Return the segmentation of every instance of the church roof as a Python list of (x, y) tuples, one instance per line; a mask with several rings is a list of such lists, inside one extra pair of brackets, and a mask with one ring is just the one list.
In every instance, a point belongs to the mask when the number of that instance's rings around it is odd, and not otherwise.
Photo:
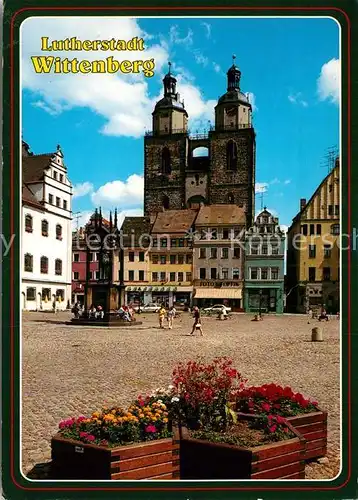
[(165, 96), (155, 104), (155, 111), (159, 109), (168, 108), (172, 109), (173, 108), (181, 111), (187, 113), (182, 102), (171, 96)]
[(196, 220), (196, 225), (208, 225), (206, 224), (215, 225), (221, 225), (244, 224), (246, 223), (246, 214), (244, 208), (231, 204), (219, 204), (215, 205), (201, 206), (198, 216)]
[(189, 231), (195, 220), (197, 214), (197, 210), (187, 209), (181, 210), (167, 210), (158, 213), (152, 229), (152, 233), (184, 233)]
[(227, 103), (241, 103), (250, 104), (250, 103), (247, 96), (239, 90), (235, 89), (236, 90), (232, 90), (228, 91), (218, 99), (218, 104)]

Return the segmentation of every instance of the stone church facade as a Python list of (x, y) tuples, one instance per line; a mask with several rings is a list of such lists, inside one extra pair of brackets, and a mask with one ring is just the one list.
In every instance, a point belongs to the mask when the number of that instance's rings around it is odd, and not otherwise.
[[(152, 115), (153, 130), (146, 133), (144, 141), (145, 155), (145, 186), (144, 205), (145, 215), (152, 215), (163, 210), (179, 210), (187, 208), (198, 208), (203, 205), (224, 204), (232, 204), (244, 209), (246, 216), (246, 224), (248, 228), (253, 224), (255, 197), (255, 133), (252, 123), (252, 107), (246, 95), (241, 92), (240, 85), (241, 72), (234, 63), (227, 72), (227, 92), (220, 97), (215, 108), (215, 125), (208, 133), (194, 136), (190, 135), (188, 129), (188, 114), (176, 90), (176, 80), (170, 70), (163, 80), (164, 88), (164, 96), (156, 105)], [(195, 151), (199, 149), (207, 152), (207, 156), (198, 156)]]

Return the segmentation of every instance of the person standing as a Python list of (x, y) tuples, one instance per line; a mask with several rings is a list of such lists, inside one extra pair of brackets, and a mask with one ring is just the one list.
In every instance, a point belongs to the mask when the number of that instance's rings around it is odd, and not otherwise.
[(194, 322), (192, 330), (190, 334), (191, 335), (193, 335), (196, 330), (200, 330), (199, 331), (202, 337), (203, 336), (203, 332), (201, 322), (200, 309), (196, 306), (195, 305), (193, 314), (194, 318)]
[(164, 306), (164, 304), (162, 304), (160, 308), (158, 313), (159, 317), (159, 325), (162, 330), (164, 327), (164, 321), (166, 314), (166, 310)]
[(169, 329), (172, 329), (173, 327), (173, 321), (175, 317), (176, 313), (176, 310), (174, 306), (171, 306), (168, 312), (168, 325)]

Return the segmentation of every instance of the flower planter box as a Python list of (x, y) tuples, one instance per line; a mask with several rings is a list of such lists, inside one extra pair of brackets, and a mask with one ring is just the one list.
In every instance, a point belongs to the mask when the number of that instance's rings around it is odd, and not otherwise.
[(312, 460), (327, 455), (327, 412), (319, 410), (316, 412), (309, 413), (286, 418), (287, 420), (306, 440), (306, 450), (304, 456), (304, 460)]
[[(303, 437), (289, 422), (288, 427), (295, 434), (294, 438), (253, 447), (247, 448), (221, 443), (215, 443), (190, 437), (189, 432), (185, 427), (181, 428), (180, 451), (180, 479), (305, 479), (305, 465), (304, 458), (306, 441)], [(251, 415), (240, 416), (245, 419), (256, 418)]]
[(151, 441), (130, 445), (111, 448), (104, 446), (89, 444), (65, 438), (59, 434), (53, 437), (51, 442), (53, 474), (56, 479), (96, 479), (129, 480), (154, 479), (161, 480), (175, 479), (179, 477), (179, 442), (177, 433), (173, 438)]

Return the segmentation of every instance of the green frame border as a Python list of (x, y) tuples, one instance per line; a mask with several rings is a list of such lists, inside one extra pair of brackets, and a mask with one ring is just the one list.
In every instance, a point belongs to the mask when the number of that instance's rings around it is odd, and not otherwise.
[(143, 15), (164, 16), (245, 15), (318, 15), (328, 15), (337, 19), (342, 27), (342, 151), (341, 159), (342, 171), (342, 233), (350, 234), (351, 250), (342, 253), (342, 289), (343, 307), (341, 312), (342, 320), (342, 350), (343, 466), (341, 475), (332, 482), (313, 481), (302, 483), (292, 480), (278, 483), (270, 481), (245, 483), (236, 482), (216, 483), (184, 482), (176, 483), (105, 483), (77, 482), (45, 483), (41, 481), (31, 482), (24, 480), (19, 469), (19, 392), (19, 340), (21, 315), (20, 306), (20, 259), (19, 237), (16, 237), (8, 255), (3, 258), (3, 371), (3, 430), (2, 434), (3, 468), (3, 487), (6, 498), (27, 499), (84, 497), (102, 498), (104, 494), (116, 498), (176, 498), (180, 499), (239, 498), (249, 499), (286, 497), (293, 498), (313, 497), (322, 498), (354, 498), (357, 493), (357, 452), (353, 457), (353, 450), (358, 448), (356, 428), (352, 428), (354, 414), (358, 421), (355, 401), (350, 398), (358, 388), (358, 378), (353, 376), (352, 356), (358, 343), (358, 321), (351, 313), (351, 300), (358, 297), (356, 280), (351, 280), (350, 272), (357, 272), (356, 230), (353, 226), (352, 219), (357, 212), (357, 201), (350, 196), (358, 186), (358, 175), (351, 171), (357, 157), (357, 147), (351, 139), (351, 131), (357, 131), (357, 105), (351, 97), (352, 86), (358, 81), (358, 36), (352, 29), (352, 24), (357, 28), (358, 2), (354, 0), (328, 1), (317, 0), (293, 1), (276, 0), (273, 6), (264, 0), (256, 1), (254, 6), (245, 5), (243, 0), (226, 0), (224, 4), (214, 4), (215, 0), (207, 0), (207, 6), (198, 0), (193, 3), (176, 1), (167, 6), (160, 0), (151, 5), (144, 1), (133, 0), (126, 3), (122, 0), (107, 0), (105, 7), (96, 5), (95, 0), (77, 0), (75, 8), (72, 4), (73, 0), (24, 1), (12, 0), (5, 5), (4, 18), (4, 140), (3, 207), (10, 207), (3, 214), (3, 235), (8, 240), (12, 234), (20, 235), (20, 194), (19, 171), (20, 166), (19, 93), (19, 28), (22, 21), (30, 16), (55, 15), (109, 15), (138, 16)]

